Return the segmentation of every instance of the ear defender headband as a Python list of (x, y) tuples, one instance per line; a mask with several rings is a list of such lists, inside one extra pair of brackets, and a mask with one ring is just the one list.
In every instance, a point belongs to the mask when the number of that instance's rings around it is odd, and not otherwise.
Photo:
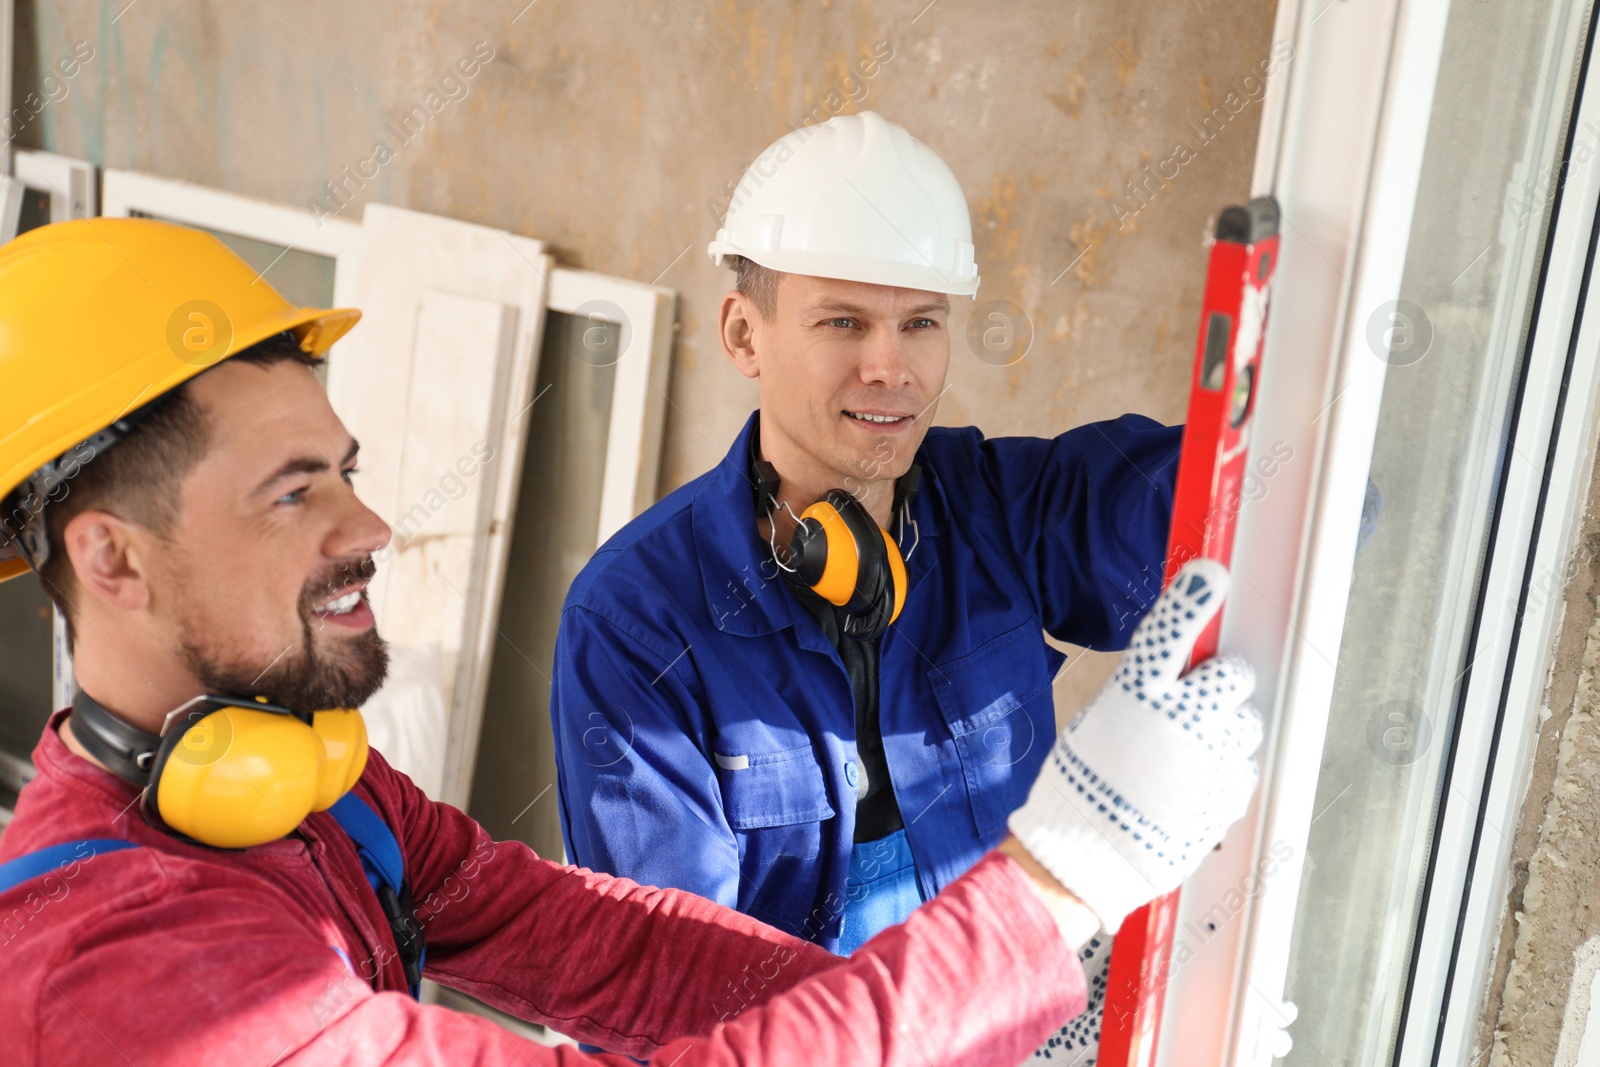
[[(800, 515), (785, 559), (778, 556), (774, 537), (774, 558), (791, 583), (808, 589), (845, 611), (844, 634), (859, 639), (872, 639), (882, 634), (898, 617), (904, 605), (908, 586), (904, 559), (896, 541), (874, 521), (862, 503), (847, 490), (834, 488)], [(776, 516), (780, 479), (774, 466), (766, 461), (754, 462), (763, 514), (771, 522)], [(902, 532), (909, 519), (909, 506), (920, 481), (920, 468), (913, 465), (897, 483), (893, 511), (900, 513)]]
[(312, 812), (328, 809), (353, 787), (367, 765), (368, 737), (358, 709), (335, 709), (303, 714), (267, 702), (212, 695), (197, 697), (168, 714), (161, 735), (148, 733), (121, 720), (80, 690), (71, 708), (74, 734), (89, 753), (123, 779), (143, 789), (143, 807), (170, 830), (204, 845), (233, 849), (253, 847), (288, 835)]

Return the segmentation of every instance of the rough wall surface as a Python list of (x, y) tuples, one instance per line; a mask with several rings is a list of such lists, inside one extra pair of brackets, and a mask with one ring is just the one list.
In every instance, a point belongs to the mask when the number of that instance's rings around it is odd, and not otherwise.
[[(1109, 0), (822, 2), (457, 0), (234, 3), (223, 0), (18, 0), (17, 94), (47, 101), (15, 134), (17, 142), (356, 219), (366, 202), (386, 202), (544, 238), (563, 263), (674, 287), (680, 298), (660, 490), (665, 493), (714, 464), (755, 402), (755, 387), (728, 365), (714, 332), (717, 303), (732, 281), (703, 254), (740, 175), (768, 144), (799, 124), (869, 107), (906, 126), (952, 165), (972, 210), (984, 301), (1007, 300), (1025, 310), (1034, 338), (1024, 358), (1004, 367), (980, 359), (966, 340), (968, 302), (959, 302), (952, 326), (952, 372), (938, 420), (998, 433), (1044, 435), (1134, 410), (1171, 423), (1183, 418), (1211, 222), (1221, 206), (1248, 198), (1273, 0), (1213, 0), (1141, 5)], [(1077, 708), (1110, 670), (1105, 657), (1073, 657), (1057, 688), (1060, 708)], [(84, 42), (94, 56), (46, 92), (45, 75)], [(455, 64), (469, 56), (482, 61), (469, 78)]]
[(1588, 1025), (1600, 1033), (1600, 1019), (1588, 1017), (1594, 965), (1583, 966), (1583, 946), (1600, 934), (1600, 804), (1600, 728), (1600, 506), (1600, 478), (1595, 480), (1566, 591), (1566, 605), (1531, 779), (1513, 849), (1513, 872), (1497, 955), (1485, 1001), (1476, 1060), (1497, 1067), (1574, 1067), (1579, 1039)]

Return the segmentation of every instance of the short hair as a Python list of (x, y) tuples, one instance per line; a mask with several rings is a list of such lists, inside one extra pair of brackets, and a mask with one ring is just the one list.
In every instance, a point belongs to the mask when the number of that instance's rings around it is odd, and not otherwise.
[(755, 305), (763, 321), (770, 322), (776, 314), (777, 288), (784, 273), (768, 268), (747, 257), (741, 256), (737, 258), (735, 289), (745, 295)]
[[(73, 571), (64, 542), (64, 529), (78, 515), (91, 510), (104, 511), (146, 528), (166, 540), (173, 534), (180, 509), (181, 483), (207, 453), (210, 437), (205, 412), (189, 394), (190, 379), (156, 400), (125, 437), (95, 455), (71, 478), (66, 494), (45, 504), (42, 514), (49, 546), (48, 558), (38, 572), (45, 592), (67, 620), (69, 642), (74, 643), (72, 601), (75, 587)], [(310, 367), (322, 363), (322, 357), (303, 350), (290, 334), (280, 334), (245, 349), (226, 360), (265, 367), (293, 359)]]

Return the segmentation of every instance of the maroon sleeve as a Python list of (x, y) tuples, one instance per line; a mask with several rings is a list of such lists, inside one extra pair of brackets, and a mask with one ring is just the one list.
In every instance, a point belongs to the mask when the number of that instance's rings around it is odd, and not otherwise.
[[(510, 1034), (480, 1017), (416, 1003), (402, 993), (376, 993), (352, 974), (316, 933), (284, 913), (279, 896), (221, 889), (178, 894), (162, 891), (158, 875), (146, 880), (151, 892), (104, 911), (88, 933), (55, 961), (38, 993), (37, 1063), (58, 1065), (234, 1063), (350, 1067), (417, 1065), (503, 1067), (630, 1063), (619, 1057), (589, 1057), (572, 1048), (551, 1049)], [(820, 971), (703, 1036), (676, 1040), (658, 1051), (638, 1040), (622, 1050), (677, 1067), (809, 1067), (815, 1064), (908, 1067), (1018, 1063), (1085, 1003), (1083, 973), (1014, 861), (993, 852), (900, 927), (890, 928), (839, 965)], [(670, 963), (671, 951), (696, 951), (696, 942), (737, 914), (691, 897), (654, 929), (670, 946), (648, 969), (619, 954), (603, 930), (584, 939), (629, 992), (608, 1002), (605, 1017), (657, 1016), (667, 1003), (705, 998), (707, 986), (728, 981), (717, 961), (702, 957), (692, 968)], [(806, 954), (779, 952), (752, 991), (756, 997), (777, 991), (803, 970)], [(551, 1002), (607, 1002), (605, 990), (551, 991)], [(661, 984), (643, 994), (627, 973), (636, 969)]]
[[(425, 798), (379, 760), (363, 789), (402, 836), (427, 918), (430, 973), (444, 982), (571, 1035), (675, 1067), (798, 1067), (827, 1062), (908, 1067), (1021, 1062), (1052, 1030), (1084, 1007), (1084, 974), (1018, 865), (993, 853), (928, 904), (845, 961), (690, 893), (654, 889), (549, 863), (519, 844), (491, 843), (471, 819)], [(9, 1012), (32, 1022), (17, 1038), (23, 1063), (80, 1064), (476, 1065), (628, 1064), (620, 1057), (587, 1057), (572, 1047), (553, 1049), (521, 1039), (477, 1016), (417, 1003), (400, 992), (377, 992), (353, 974), (326, 932), (293, 908), (290, 898), (219, 868), (175, 867), (155, 848), (112, 853), (72, 882), (71, 904), (55, 903), (35, 921), (39, 936), (12, 945), (13, 969), (36, 976), (11, 990)]]
[(819, 972), (841, 965), (840, 957), (687, 892), (641, 887), (634, 882), (544, 860), (521, 842), (493, 842), (481, 826), (454, 807), (431, 800), (375, 753), (362, 782), (373, 804), (399, 833), (427, 946), (427, 976), (521, 1018), (543, 1023), (574, 1038), (635, 1055), (648, 1055), (671, 1039), (707, 1033), (719, 1022)]
[(1083, 970), (1018, 864), (993, 851), (900, 926), (889, 928), (868, 942), (843, 965), (814, 976), (703, 1039), (669, 1044), (653, 1061), (683, 1067), (750, 1065), (777, 1067), (841, 1063), (914, 1067), (1021, 1063), (1060, 1025), (1085, 1010), (1086, 990)]
[[(454, 808), (432, 801), (387, 766), (372, 776), (376, 803), (396, 805), (428, 940), (430, 976), (505, 1010), (610, 1049), (688, 1067), (696, 1064), (915, 1063), (1019, 1062), (1086, 1003), (1083, 971), (1019, 866), (993, 853), (900, 926), (881, 933), (847, 961), (690, 893), (637, 886), (630, 881), (552, 864), (519, 843), (491, 843), (482, 828)], [(713, 1034), (717, 1022), (737, 1020)]]

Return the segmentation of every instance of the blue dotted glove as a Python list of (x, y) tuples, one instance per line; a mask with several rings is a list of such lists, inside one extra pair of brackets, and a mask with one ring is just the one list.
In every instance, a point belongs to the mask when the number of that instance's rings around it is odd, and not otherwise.
[(1113, 939), (1111, 935), (1102, 933), (1085, 944), (1079, 951), (1078, 956), (1085, 973), (1088, 998), (1086, 1009), (1063, 1026), (1032, 1054), (1021, 1066), (1048, 1064), (1054, 1067), (1095, 1067), (1097, 1062), (1110, 957)]
[(1103, 928), (1114, 933), (1131, 910), (1178, 887), (1246, 809), (1259, 775), (1252, 755), (1263, 737), (1260, 715), (1246, 703), (1254, 688), (1254, 672), (1239, 656), (1218, 656), (1179, 676), (1198, 637), (1221, 607), (1230, 580), (1224, 566), (1202, 559), (1185, 566), (1138, 627), (1116, 673), (1086, 709), (1060, 734), (1024, 805), (1011, 814), (1009, 827), (1031, 854), (1100, 918)]

